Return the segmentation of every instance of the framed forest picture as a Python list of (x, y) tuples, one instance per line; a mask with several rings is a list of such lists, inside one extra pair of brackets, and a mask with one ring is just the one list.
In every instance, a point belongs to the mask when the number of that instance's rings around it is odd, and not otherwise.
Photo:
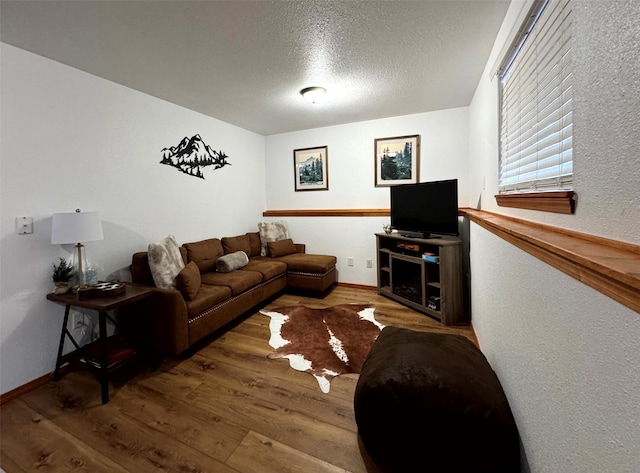
[(328, 146), (308, 148), (294, 150), (294, 164), (295, 186), (295, 191), (324, 190), (328, 190)]
[(420, 135), (405, 136), (375, 139), (374, 144), (375, 174), (375, 187), (382, 187), (403, 184), (417, 183), (419, 179), (420, 139)]

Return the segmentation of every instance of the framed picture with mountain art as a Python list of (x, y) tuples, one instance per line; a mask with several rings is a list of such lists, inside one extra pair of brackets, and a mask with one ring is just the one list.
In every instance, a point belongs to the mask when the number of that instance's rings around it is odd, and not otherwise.
[(409, 135), (405, 136), (375, 139), (374, 144), (375, 174), (375, 187), (383, 187), (401, 184), (409, 184), (419, 182), (420, 141), (420, 135)]
[(323, 146), (319, 147), (298, 149), (294, 150), (294, 164), (295, 186), (295, 191), (328, 190), (328, 146)]

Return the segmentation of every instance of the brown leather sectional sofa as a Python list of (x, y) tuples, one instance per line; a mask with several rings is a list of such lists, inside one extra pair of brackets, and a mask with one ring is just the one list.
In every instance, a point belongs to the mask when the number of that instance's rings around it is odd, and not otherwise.
[[(337, 281), (336, 256), (306, 254), (304, 245), (285, 240), (268, 244), (268, 256), (260, 256), (260, 235), (256, 232), (233, 237), (215, 238), (181, 245), (180, 250), (185, 266), (176, 279), (177, 289), (163, 289), (155, 286), (150, 268), (147, 252), (138, 252), (133, 255), (131, 267), (132, 283), (154, 287), (154, 295), (139, 304), (135, 309), (146, 326), (147, 340), (153, 339), (153, 350), (156, 355), (177, 355), (193, 347), (195, 343), (285, 288), (289, 288), (322, 293)], [(243, 250), (249, 258), (248, 263), (240, 268), (225, 272), (216, 271), (216, 263), (219, 258)]]

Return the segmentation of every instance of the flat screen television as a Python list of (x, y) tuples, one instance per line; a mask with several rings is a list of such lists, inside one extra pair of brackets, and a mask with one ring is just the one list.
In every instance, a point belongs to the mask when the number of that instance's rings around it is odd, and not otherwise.
[(390, 187), (390, 204), (391, 226), (401, 234), (408, 236), (427, 238), (433, 238), (439, 235), (459, 235), (458, 224), (458, 202), (457, 179), (446, 180), (400, 185)]

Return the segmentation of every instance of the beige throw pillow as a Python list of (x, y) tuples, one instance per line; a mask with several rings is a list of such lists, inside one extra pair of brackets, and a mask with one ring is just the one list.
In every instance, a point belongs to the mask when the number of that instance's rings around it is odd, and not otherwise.
[(176, 277), (184, 267), (184, 263), (177, 243), (173, 235), (170, 235), (158, 242), (149, 244), (148, 249), (148, 253), (149, 265), (154, 282), (157, 287), (167, 289), (176, 288)]
[(281, 221), (279, 222), (262, 222), (258, 223), (258, 227), (260, 236), (261, 248), (261, 256), (268, 256), (268, 250), (267, 246), (269, 242), (273, 242), (290, 238), (286, 221)]
[(227, 254), (218, 258), (215, 265), (216, 272), (230, 272), (234, 270), (239, 269), (243, 267), (248, 264), (249, 260), (248, 255), (243, 251), (238, 251), (231, 253)]

